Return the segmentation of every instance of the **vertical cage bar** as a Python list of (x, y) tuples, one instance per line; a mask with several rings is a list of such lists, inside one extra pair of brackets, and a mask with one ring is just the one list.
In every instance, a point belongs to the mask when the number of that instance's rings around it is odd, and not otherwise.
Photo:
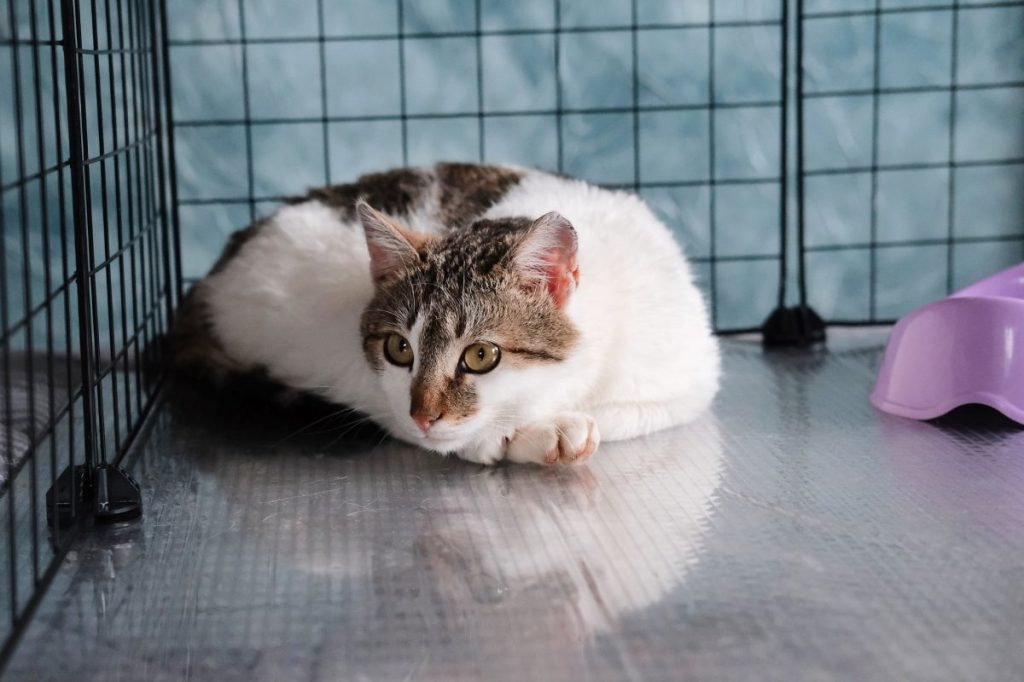
[[(111, 350), (110, 379), (113, 388), (115, 423), (121, 413), (122, 407), (118, 398), (118, 365), (122, 365), (122, 373), (125, 433), (131, 432), (133, 423), (130, 396), (130, 370), (128, 349), (129, 337), (128, 332), (124, 249), (130, 241), (130, 233), (126, 243), (122, 190), (122, 155), (126, 156), (124, 165), (130, 164), (131, 142), (127, 125), (122, 129), (118, 122), (116, 87), (118, 82), (115, 74), (115, 50), (122, 63), (126, 47), (121, 39), (114, 50), (114, 23), (111, 11), (111, 0), (104, 0), (107, 48), (107, 69), (111, 102), (111, 119), (113, 141), (114, 191), (115, 218), (117, 235), (116, 255), (118, 278), (117, 297), (119, 305), (121, 330), (120, 343), (116, 343), (114, 314), (113, 305), (108, 312)], [(110, 270), (115, 266), (108, 254), (108, 284), (111, 280)], [(127, 94), (122, 87), (122, 108), (127, 101)], [(108, 299), (113, 297), (113, 287), (108, 287)], [(118, 16), (121, 11), (121, 0), (117, 0)], [(122, 153), (122, 140), (125, 146)]]
[[(165, 180), (164, 170), (158, 144), (162, 147), (162, 138), (159, 133), (162, 117), (159, 100), (155, 93), (159, 91), (159, 75), (150, 59), (148, 89), (152, 94), (147, 101), (149, 109), (148, 124), (149, 128), (145, 135), (144, 147), (150, 160), (149, 175), (152, 189), (154, 209), (153, 219), (147, 223), (145, 228), (150, 237), (153, 254), (154, 279), (153, 288), (155, 294), (154, 307), (150, 312), (155, 339), (159, 339), (165, 330), (170, 316), (162, 313), (172, 313), (173, 309), (164, 305), (161, 312), (161, 298), (168, 293), (166, 289), (170, 281), (160, 272), (165, 266), (170, 269), (170, 264), (165, 255), (169, 255), (162, 233), (163, 218), (162, 213), (166, 208), (166, 197), (161, 190), (160, 183)], [(145, 40), (152, 13), (146, 4), (141, 10), (140, 40)], [(155, 355), (158, 350), (154, 347)]]
[(556, 83), (555, 94), (555, 101), (557, 164), (557, 171), (560, 173), (564, 172), (564, 146), (562, 125), (563, 121), (563, 105), (561, 63), (561, 38), (562, 34), (561, 17), (561, 0), (554, 0), (554, 70)]
[[(157, 218), (158, 208), (153, 177), (153, 167), (152, 150), (149, 143), (149, 137), (153, 129), (153, 112), (149, 97), (149, 88), (153, 86), (151, 66), (142, 58), (138, 69), (140, 94), (139, 98), (140, 116), (137, 134), (141, 164), (139, 176), (140, 190), (140, 206), (138, 224), (138, 246), (140, 251), (141, 275), (143, 295), (142, 328), (143, 345), (148, 348), (155, 338), (151, 324), (153, 312), (159, 296), (156, 271), (157, 264), (150, 227)], [(148, 23), (143, 4), (135, 3), (134, 8), (132, 41), (139, 43), (147, 30)]]
[(711, 320), (712, 328), (718, 329), (717, 270), (717, 230), (716, 207), (716, 168), (715, 119), (716, 115), (715, 96), (715, 0), (708, 0), (708, 88), (707, 92), (708, 102), (708, 176), (709, 208), (709, 282), (708, 280)]
[(640, 123), (639, 89), (638, 38), (638, 5), (637, 0), (630, 0), (630, 38), (631, 60), (631, 104), (633, 153), (632, 157), (633, 165), (633, 192), (639, 192), (641, 180)]
[(877, 270), (877, 224), (878, 202), (878, 166), (879, 144), (880, 97), (881, 5), (881, 0), (875, 0), (873, 12), (873, 49), (872, 100), (870, 182), (869, 263), (869, 320), (873, 322), (877, 319), (877, 299), (876, 292)]
[(946, 287), (946, 293), (951, 294), (954, 287), (955, 214), (956, 170), (956, 122), (958, 69), (959, 25), (959, 0), (953, 0), (951, 15), (951, 47), (950, 70), (948, 158), (948, 182), (947, 186), (948, 200), (947, 208), (946, 263), (947, 270)]
[[(806, 270), (806, 249), (805, 238), (806, 232), (805, 195), (805, 149), (804, 126), (804, 97), (805, 93), (804, 66), (804, 35), (803, 16), (804, 0), (796, 0), (798, 10), (796, 24), (795, 42), (796, 62), (796, 91), (797, 109), (796, 113), (797, 159), (797, 178), (796, 197), (797, 211), (796, 230), (797, 242), (799, 306), (802, 310), (807, 307)], [(784, 20), (783, 45), (788, 44), (788, 26)], [(789, 0), (784, 0), (783, 7), (788, 8)], [(783, 169), (783, 183), (787, 174), (787, 169)], [(788, 98), (788, 92), (784, 96), (784, 103)]]
[[(50, 221), (48, 185), (45, 171), (46, 159), (44, 140), (44, 109), (41, 86), (43, 75), (39, 60), (39, 51), (45, 48), (39, 36), (39, 17), (35, 2), (30, 2), (30, 7), (34, 65), (37, 84), (34, 90), (36, 115), (38, 155), (38, 161), (41, 174), (40, 208), (44, 259), (44, 277), (47, 294), (46, 305), (46, 343), (49, 429), (50, 488), (56, 483), (59, 473), (56, 429), (59, 421), (57, 414), (56, 385), (54, 366), (55, 354), (53, 308), (53, 300), (50, 293), (63, 288), (65, 301), (68, 294), (66, 290), (66, 274), (58, 285), (54, 285), (51, 261)], [(51, 87), (54, 93), (56, 107), (59, 90), (57, 86), (55, 40), (51, 19), (50, 46), (52, 65)], [(63, 158), (60, 142), (59, 120), (54, 120), (57, 145), (55, 145), (55, 166), (59, 184), (62, 177), (61, 163)], [(52, 543), (58, 547), (61, 543), (59, 523), (50, 529)], [(56, 508), (46, 511), (56, 519)], [(71, 390), (68, 386), (67, 397), (70, 404)], [(62, 206), (59, 220), (63, 223)], [(61, 190), (60, 198), (61, 204), (64, 196)]]
[[(160, 208), (158, 187), (160, 162), (154, 151), (153, 144), (156, 128), (156, 119), (159, 106), (154, 94), (158, 86), (157, 75), (150, 66), (143, 70), (145, 76), (143, 102), (146, 120), (143, 135), (146, 143), (142, 145), (147, 158), (146, 177), (151, 211), (143, 229), (147, 236), (150, 254), (150, 287), (152, 298), (147, 314), (154, 340), (159, 338), (162, 317), (155, 314), (160, 301), (162, 286), (160, 271), (162, 261), (161, 242), (153, 232), (159, 218)], [(148, 20), (145, 3), (139, 10), (139, 40), (145, 35)]]
[[(135, 283), (137, 279), (137, 258), (136, 251), (138, 232), (136, 208), (132, 184), (133, 168), (133, 158), (135, 162), (135, 176), (137, 177), (138, 160), (141, 152), (137, 146), (126, 151), (125, 189), (128, 218), (128, 245), (126, 256), (129, 261), (131, 300), (131, 343), (134, 352), (135, 380), (135, 400), (136, 414), (140, 419), (143, 412), (142, 392), (141, 352), (138, 334), (139, 318), (138, 298)], [(128, 64), (125, 59), (125, 50), (120, 51), (121, 87), (124, 99), (123, 106), (123, 123), (126, 139), (130, 139), (128, 130), (133, 132), (135, 139), (139, 137), (139, 126), (129, 116), (129, 91), (133, 112), (136, 100), (135, 65), (139, 52), (133, 48), (129, 53)], [(126, 44), (125, 21), (125, 10), (120, 0), (118, 0), (118, 27), (119, 43), (123, 48)], [(129, 31), (126, 43), (134, 48), (137, 42), (131, 29), (131, 0), (128, 4), (129, 20)], [(126, 371), (126, 402), (131, 405), (128, 376)], [(131, 87), (129, 88), (128, 70), (132, 73)], [(128, 337), (126, 332), (126, 363), (128, 356), (127, 349)]]
[[(171, 233), (167, 203), (165, 168), (164, 160), (164, 133), (162, 113), (158, 102), (154, 102), (154, 132), (157, 150), (157, 191), (159, 195), (159, 222), (161, 226), (162, 254), (162, 266), (164, 270), (164, 278), (166, 321), (166, 328), (170, 328), (173, 318), (175, 301), (172, 292), (174, 288), (171, 259)], [(157, 51), (157, 39), (156, 12), (148, 11), (150, 46), (152, 54), (152, 64), (154, 92), (158, 92), (157, 84), (159, 77), (159, 55)], [(152, 225), (146, 229), (152, 229)]]
[[(86, 416), (93, 424), (94, 443), (92, 453), (93, 463), (88, 469), (89, 479), (93, 476), (96, 466), (101, 463), (106, 451), (105, 415), (102, 392), (97, 390), (98, 356), (100, 348), (98, 302), (95, 276), (91, 269), (95, 259), (93, 238), (94, 232), (91, 167), (88, 162), (90, 152), (85, 73), (86, 60), (82, 50), (83, 38), (81, 15), (82, 3), (75, 3), (73, 9), (75, 13), (75, 50), (70, 57), (76, 61), (79, 81), (75, 96), (80, 125), (78, 135), (81, 151), (79, 166), (82, 177), (83, 221), (80, 226), (76, 221), (76, 268), (80, 275), (79, 283), (85, 290), (85, 307), (78, 312), (80, 316), (90, 316), (89, 330), (91, 347), (89, 367), (90, 373), (82, 375), (83, 391), (88, 391), (92, 400), (90, 409), (86, 411)], [(78, 245), (80, 239), (82, 249), (79, 260)], [(90, 22), (95, 26), (95, 11)], [(97, 42), (93, 34), (93, 46)], [(95, 78), (98, 90), (98, 77)]]
[[(58, 168), (57, 173), (61, 251), (61, 265), (62, 283), (65, 287), (63, 302), (65, 345), (65, 364), (68, 435), (68, 467), (73, 472), (77, 464), (76, 449), (75, 410), (76, 394), (81, 388), (81, 382), (76, 385), (73, 373), (74, 361), (71, 289), (73, 277), (68, 249), (68, 218), (66, 202), (67, 191), (64, 168)], [(53, 114), (57, 159), (64, 164), (64, 130), (59, 83), (58, 54), (66, 61), (63, 36), (61, 40), (62, 47), (58, 51), (57, 24), (54, 9), (57, 0), (49, 0), (47, 7), (47, 17), (51, 38), (51, 77), (53, 85)], [(58, 547), (61, 530), (56, 521), (59, 517), (59, 495), (53, 495), (51, 517), (55, 522), (50, 525)], [(73, 494), (69, 501), (69, 514), (73, 519), (78, 513), (78, 502)], [(66, 101), (71, 102), (69, 94), (65, 92)], [(63, 115), (67, 116), (66, 106)], [(55, 472), (55, 477), (61, 475)], [(65, 78), (67, 73), (65, 64)]]
[(245, 138), (247, 173), (247, 186), (250, 221), (254, 222), (256, 217), (253, 158), (252, 125), (250, 95), (250, 82), (248, 68), (248, 44), (246, 27), (245, 0), (238, 0), (237, 4), (239, 13), (242, 66), (241, 72), (243, 91), (243, 115), (245, 131)]
[[(95, 90), (96, 122), (98, 137), (97, 162), (99, 166), (103, 239), (103, 259), (92, 258), (89, 265), (94, 292), (98, 278), (102, 276), (105, 280), (106, 318), (109, 364), (106, 368), (99, 362), (102, 346), (100, 334), (101, 321), (100, 308), (100, 298), (94, 294), (95, 317), (94, 322), (97, 402), (101, 443), (98, 459), (101, 464), (108, 464), (108, 453), (116, 451), (121, 440), (121, 426), (118, 403), (118, 389), (114, 369), (117, 346), (114, 328), (114, 300), (113, 295), (111, 229), (112, 224), (109, 201), (108, 161), (106, 157), (109, 151), (116, 170), (118, 161), (116, 127), (112, 128), (112, 147), (108, 150), (108, 141), (105, 128), (107, 124), (105, 113), (99, 25), (100, 17), (96, 0), (91, 0), (93, 55), (92, 63), (96, 86)], [(108, 409), (104, 382), (108, 377), (111, 385), (111, 403), (109, 407), (113, 424), (113, 442), (106, 441), (107, 424), (106, 413)], [(106, 25), (106, 54), (112, 61), (109, 21), (103, 21)], [(107, 93), (112, 103), (114, 97), (112, 83), (107, 82)], [(86, 159), (86, 163), (91, 165), (93, 159)]]
[[(28, 209), (28, 187), (24, 143), (24, 118), (21, 82), (22, 77), (18, 25), (14, 2), (8, 2), (9, 16), (13, 43), (12, 54), (14, 122), (17, 149), (18, 197), (21, 251), (22, 301), (24, 318), (25, 346), (24, 356), (27, 399), (27, 418), (28, 430), (22, 462), (29, 470), (29, 492), (31, 540), (31, 562), (33, 582), (37, 581), (39, 576), (39, 551), (37, 517), (38, 510), (36, 440), (38, 435), (35, 405), (34, 342), (34, 321), (31, 274), (32, 268)], [(8, 493), (13, 495), (18, 466), (14, 451), (8, 449), (8, 462), (14, 466), (9, 470)], [(40, 182), (46, 182), (42, 165), (39, 170)], [(7, 346), (11, 343), (13, 335), (9, 335)], [(12, 429), (9, 421), (7, 429)], [(4, 329), (9, 330), (5, 322)]]
[[(805, 97), (804, 82), (804, 0), (782, 0), (780, 29), (781, 41), (780, 164), (780, 203), (779, 210), (780, 236), (778, 304), (762, 325), (762, 339), (765, 346), (802, 347), (825, 341), (825, 322), (807, 302), (806, 269), (805, 170), (804, 103)], [(796, 205), (795, 234), (796, 240), (795, 261), (798, 298), (796, 306), (787, 306), (789, 270), (789, 154), (789, 73), (791, 67), (795, 72), (795, 166), (796, 184), (794, 200)], [(796, 13), (792, 29), (795, 57), (791, 66), (789, 44), (791, 34), (790, 19), (792, 15), (790, 2), (794, 3)]]
[[(153, 219), (152, 195), (149, 180), (150, 161), (147, 146), (140, 146), (137, 155), (136, 186), (139, 199), (138, 213), (139, 235), (137, 242), (138, 256), (138, 274), (137, 285), (139, 289), (142, 308), (141, 326), (136, 329), (136, 335), (141, 333), (143, 346), (148, 348), (150, 342), (149, 325), (150, 314), (152, 307), (150, 265), (146, 227)], [(146, 135), (149, 128), (149, 118), (150, 114), (147, 97), (148, 73), (144, 60), (136, 59), (138, 69), (133, 72), (133, 78), (137, 79), (133, 87), (138, 93), (133, 102), (136, 106), (135, 117), (135, 124), (138, 136)], [(139, 42), (143, 24), (142, 11), (134, 2), (130, 7), (134, 7), (129, 24), (133, 42)]]
[[(75, 264), (74, 277), (77, 298), (80, 365), (83, 418), (83, 459), (90, 476), (95, 466), (95, 417), (93, 399), (94, 360), (92, 342), (92, 310), (89, 293), (89, 230), (86, 214), (82, 100), (79, 53), (80, 21), (75, 0), (61, 0), (61, 8), (66, 96), (69, 166), (72, 188), (72, 218), (75, 248)], [(74, 505), (75, 495), (70, 497)]]
[(326, 52), (324, 6), (324, 0), (317, 0), (317, 30), (318, 54), (320, 81), (320, 101), (324, 173), (324, 180), (327, 185), (332, 184), (330, 157), (330, 140), (328, 120), (327, 89)]
[(404, 14), (404, 0), (397, 0), (397, 27), (399, 58), (400, 112), (401, 138), (403, 165), (409, 165), (408, 121), (405, 62), (406, 62), (405, 45)]
[[(789, 164), (788, 152), (789, 148), (788, 120), (789, 84), (789, 5), (792, 0), (781, 0), (781, 20), (780, 123), (779, 142), (780, 158), (779, 255), (779, 276), (777, 306), (782, 309), (786, 304), (788, 255), (788, 210), (789, 194), (788, 190)], [(797, 183), (798, 207), (802, 207), (803, 176), (798, 154)], [(797, 94), (797, 119), (802, 119), (802, 98)], [(798, 72), (797, 79), (799, 84), (801, 66), (798, 58), (796, 68)], [(797, 141), (797, 148), (802, 151), (802, 141)], [(796, 131), (799, 138), (801, 128), (798, 123)], [(801, 22), (803, 17), (797, 16), (797, 23)], [(802, 208), (798, 208), (798, 214), (802, 217)]]
[[(160, 45), (162, 86), (163, 105), (166, 117), (166, 129), (168, 133), (167, 156), (166, 162), (168, 166), (168, 180), (170, 195), (170, 223), (175, 256), (174, 265), (175, 269), (174, 274), (175, 300), (180, 301), (183, 295), (183, 276), (181, 258), (181, 245), (178, 190), (176, 168), (176, 151), (172, 93), (172, 78), (168, 24), (166, 7), (167, 1), (159, 2)], [(150, 48), (157, 52), (158, 48), (155, 39)]]
[(475, 73), (477, 88), (477, 122), (478, 144), (478, 159), (482, 164), (486, 158), (485, 137), (484, 92), (484, 86), (482, 56), (482, 17), (481, 0), (474, 0), (474, 34), (476, 69)]
[[(44, 432), (49, 438), (50, 468), (50, 486), (56, 481), (58, 474), (56, 439), (57, 414), (54, 373), (53, 307), (53, 293), (58, 287), (54, 285), (52, 277), (51, 258), (49, 199), (46, 164), (44, 129), (44, 111), (42, 99), (42, 89), (43, 77), (39, 54), (43, 47), (39, 37), (38, 16), (36, 2), (29, 2), (30, 25), (33, 71), (33, 94), (36, 130), (37, 160), (40, 177), (40, 216), (45, 300), (44, 317), (46, 342), (45, 346), (47, 391), (46, 401), (47, 415), (44, 429), (39, 430), (41, 436)], [(33, 502), (33, 535), (37, 537), (36, 521), (38, 513), (35, 502)], [(33, 481), (33, 494), (37, 495), (37, 483)], [(56, 166), (59, 174), (60, 156), (58, 152)], [(35, 577), (38, 585), (40, 576), (37, 568)], [(59, 544), (59, 537), (54, 541)]]
[[(32, 46), (33, 102), (35, 117), (38, 171), (40, 176), (40, 213), (44, 287), (44, 317), (46, 341), (45, 347), (47, 390), (46, 402), (48, 415), (45, 429), (36, 429), (33, 422), (33, 438), (41, 437), (44, 431), (52, 431), (56, 400), (55, 395), (53, 365), (54, 358), (53, 347), (52, 292), (53, 288), (50, 258), (49, 221), (45, 146), (43, 133), (42, 78), (39, 56), (40, 45), (37, 23), (36, 2), (29, 2), (30, 40)], [(38, 514), (37, 506), (36, 455), (33, 451), (33, 537), (38, 538), (37, 520)], [(50, 433), (51, 468), (52, 478), (56, 477), (55, 435)], [(35, 568), (35, 580), (39, 580), (38, 564)], [(34, 538), (33, 545), (39, 541)]]
[[(131, 263), (133, 298), (133, 306), (136, 312), (133, 318), (133, 334), (136, 351), (136, 361), (142, 363), (146, 337), (140, 330), (146, 319), (146, 295), (144, 278), (143, 229), (145, 222), (145, 202), (142, 180), (143, 175), (144, 149), (136, 147), (134, 154), (133, 182), (129, 192), (135, 196), (134, 212), (132, 220), (136, 233), (131, 250)], [(133, 52), (130, 62), (131, 77), (132, 125), (136, 138), (144, 134), (144, 127), (140, 112), (141, 69), (140, 64), (142, 57), (138, 52)], [(129, 2), (127, 24), (128, 28), (129, 42), (134, 46), (138, 41), (138, 29), (134, 2)], [(141, 373), (136, 373), (136, 387), (138, 411), (142, 414), (145, 403), (144, 390)]]
[[(0, 282), (3, 286), (0, 290), (0, 320), (5, 338), (0, 349), (2, 356), (4, 411), (4, 425), (12, 425), (12, 398), (10, 348), (10, 316), (8, 303), (7, 240), (7, 228), (6, 213), (3, 209), (3, 196), (0, 192)], [(8, 580), (9, 600), (11, 608), (10, 620), (12, 629), (17, 625), (17, 552), (15, 514), (16, 510), (13, 480), (15, 473), (13, 457), (8, 457), (6, 463), (6, 478), (8, 514), (8, 553), (9, 571)], [(4, 445), (8, 453), (13, 453), (13, 429), (6, 427), (4, 431)], [(2, 164), (0, 164), (0, 188), (3, 184)], [(9, 6), (9, 13), (13, 15), (13, 2)], [(11, 49), (17, 49), (16, 43)], [(14, 24), (11, 16), (9, 22)], [(20, 138), (16, 142), (20, 144)]]

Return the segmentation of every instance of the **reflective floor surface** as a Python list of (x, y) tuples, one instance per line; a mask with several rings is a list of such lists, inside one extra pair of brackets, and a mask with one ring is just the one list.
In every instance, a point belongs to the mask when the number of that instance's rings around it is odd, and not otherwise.
[(144, 485), (146, 510), (143, 522), (87, 533), (68, 557), (7, 669), (9, 680), (325, 680), (776, 680), (821, 679), (1020, 680), (1024, 672), (1024, 430), (987, 412), (968, 411), (932, 424), (907, 421), (877, 413), (866, 403), (885, 332), (833, 332), (829, 352), (763, 352), (755, 342), (726, 340), (725, 386), (712, 414), (696, 424), (631, 442), (607, 444), (584, 466), (556, 469), (510, 466), (489, 469), (431, 455), (328, 420), (301, 430), (269, 418), (226, 416), (218, 406), (180, 397), (161, 409), (132, 469)]

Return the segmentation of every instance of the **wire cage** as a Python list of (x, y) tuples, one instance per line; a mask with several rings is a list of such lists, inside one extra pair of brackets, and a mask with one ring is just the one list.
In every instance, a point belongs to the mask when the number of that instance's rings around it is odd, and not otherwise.
[(823, 336), (822, 324), (880, 324), (1024, 256), (1024, 0), (923, 0), (525, 0), (167, 1), (152, 0), (0, 0), (0, 148), (3, 461), (0, 465), (0, 609), (5, 658), (79, 526), (70, 520), (132, 516), (142, 508), (132, 481), (117, 468), (156, 405), (161, 388), (160, 341), (185, 285), (203, 275), (230, 234), (309, 186), (350, 181), (372, 169), (445, 161), (519, 162), (638, 192), (680, 237), (706, 293), (718, 332), (765, 331), (766, 341), (804, 345)]
[(169, 4), (169, 48), (174, 76), (174, 117), (186, 279), (202, 276), (229, 232), (310, 185), (353, 181), (362, 171), (442, 160), (520, 162), (639, 192), (681, 239), (711, 304), (715, 326), (720, 332), (757, 331), (776, 306), (809, 304), (831, 323), (887, 323), (904, 312), (1022, 258), (1021, 186), (1024, 149), (1024, 75), (1021, 65), (1024, 7), (1019, 1), (853, 0), (666, 2), (659, 0), (530, 0), (514, 3), (480, 0), (278, 3), (233, 1)]
[(0, 319), (3, 329), (2, 352), (0, 504), (2, 547), (0, 605), (4, 659), (77, 530), (79, 519), (113, 520), (134, 517), (142, 510), (134, 482), (117, 467), (154, 404), (159, 382), (159, 343), (177, 299), (176, 259), (169, 213), (164, 67), (159, 6), (135, 0), (76, 1), (6, 2), (0, 22), (0, 69), (4, 92), (2, 97), (0, 250)]

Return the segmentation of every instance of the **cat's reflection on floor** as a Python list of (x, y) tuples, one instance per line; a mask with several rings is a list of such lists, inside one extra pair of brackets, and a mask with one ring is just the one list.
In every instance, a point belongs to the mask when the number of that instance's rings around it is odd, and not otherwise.
[[(246, 619), (271, 628), (233, 653), (250, 661), (253, 680), (286, 678), (307, 654), (317, 659), (315, 679), (472, 679), (517, 676), (521, 679), (575, 678), (596, 666), (620, 666), (637, 653), (614, 635), (643, 622), (644, 610), (664, 602), (700, 560), (722, 473), (722, 445), (715, 416), (707, 415), (693, 424), (633, 441), (607, 445), (584, 465), (548, 468), (514, 465), (488, 468), (419, 451), (391, 441), (367, 441), (365, 451), (324, 449), (254, 437), (245, 443), (198, 429), (174, 448), (189, 453), (192, 464), (157, 458), (150, 465), (188, 470), (190, 499), (175, 502), (204, 518), (187, 540), (198, 561), (194, 598), (196, 609), (190, 637), (212, 661), (228, 655), (218, 643), (228, 621), (247, 632)], [(127, 581), (167, 581), (160, 567), (137, 561), (124, 566)], [(167, 532), (149, 525), (147, 534)]]
[(352, 569), (362, 565), (372, 593), (344, 632), (331, 634), (333, 652), (346, 652), (336, 663), (377, 674), (402, 676), (415, 667), (428, 679), (456, 679), (461, 672), (488, 670), (511, 651), (525, 653), (517, 665), (542, 679), (551, 672), (551, 651), (558, 651), (557, 664), (570, 674), (586, 666), (596, 640), (618, 628), (621, 619), (660, 602), (673, 589), (679, 587), (702, 552), (703, 539), (721, 474), (721, 444), (715, 419), (710, 415), (693, 426), (606, 448), (589, 465), (555, 468), (507, 466), (485, 469), (456, 462), (440, 476), (427, 474), (413, 486), (419, 494), (407, 529), (388, 526), (388, 537), (364, 537), (356, 550), (371, 555), (370, 562), (333, 553), (326, 561), (296, 557), (296, 568), (321, 576), (357, 578)]

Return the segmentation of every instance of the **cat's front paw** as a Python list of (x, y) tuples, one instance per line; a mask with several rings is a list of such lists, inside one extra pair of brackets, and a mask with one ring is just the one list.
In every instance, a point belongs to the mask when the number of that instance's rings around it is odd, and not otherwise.
[(559, 463), (570, 463), (585, 460), (596, 451), (601, 438), (594, 419), (587, 414), (576, 412), (564, 412), (549, 420), (528, 425), (517, 430), (509, 442), (507, 448), (507, 459), (516, 462), (549, 465)]
[(502, 438), (496, 438), (475, 443), (468, 447), (455, 453), (461, 459), (471, 462), (484, 465), (494, 465), (505, 457), (508, 439)]

